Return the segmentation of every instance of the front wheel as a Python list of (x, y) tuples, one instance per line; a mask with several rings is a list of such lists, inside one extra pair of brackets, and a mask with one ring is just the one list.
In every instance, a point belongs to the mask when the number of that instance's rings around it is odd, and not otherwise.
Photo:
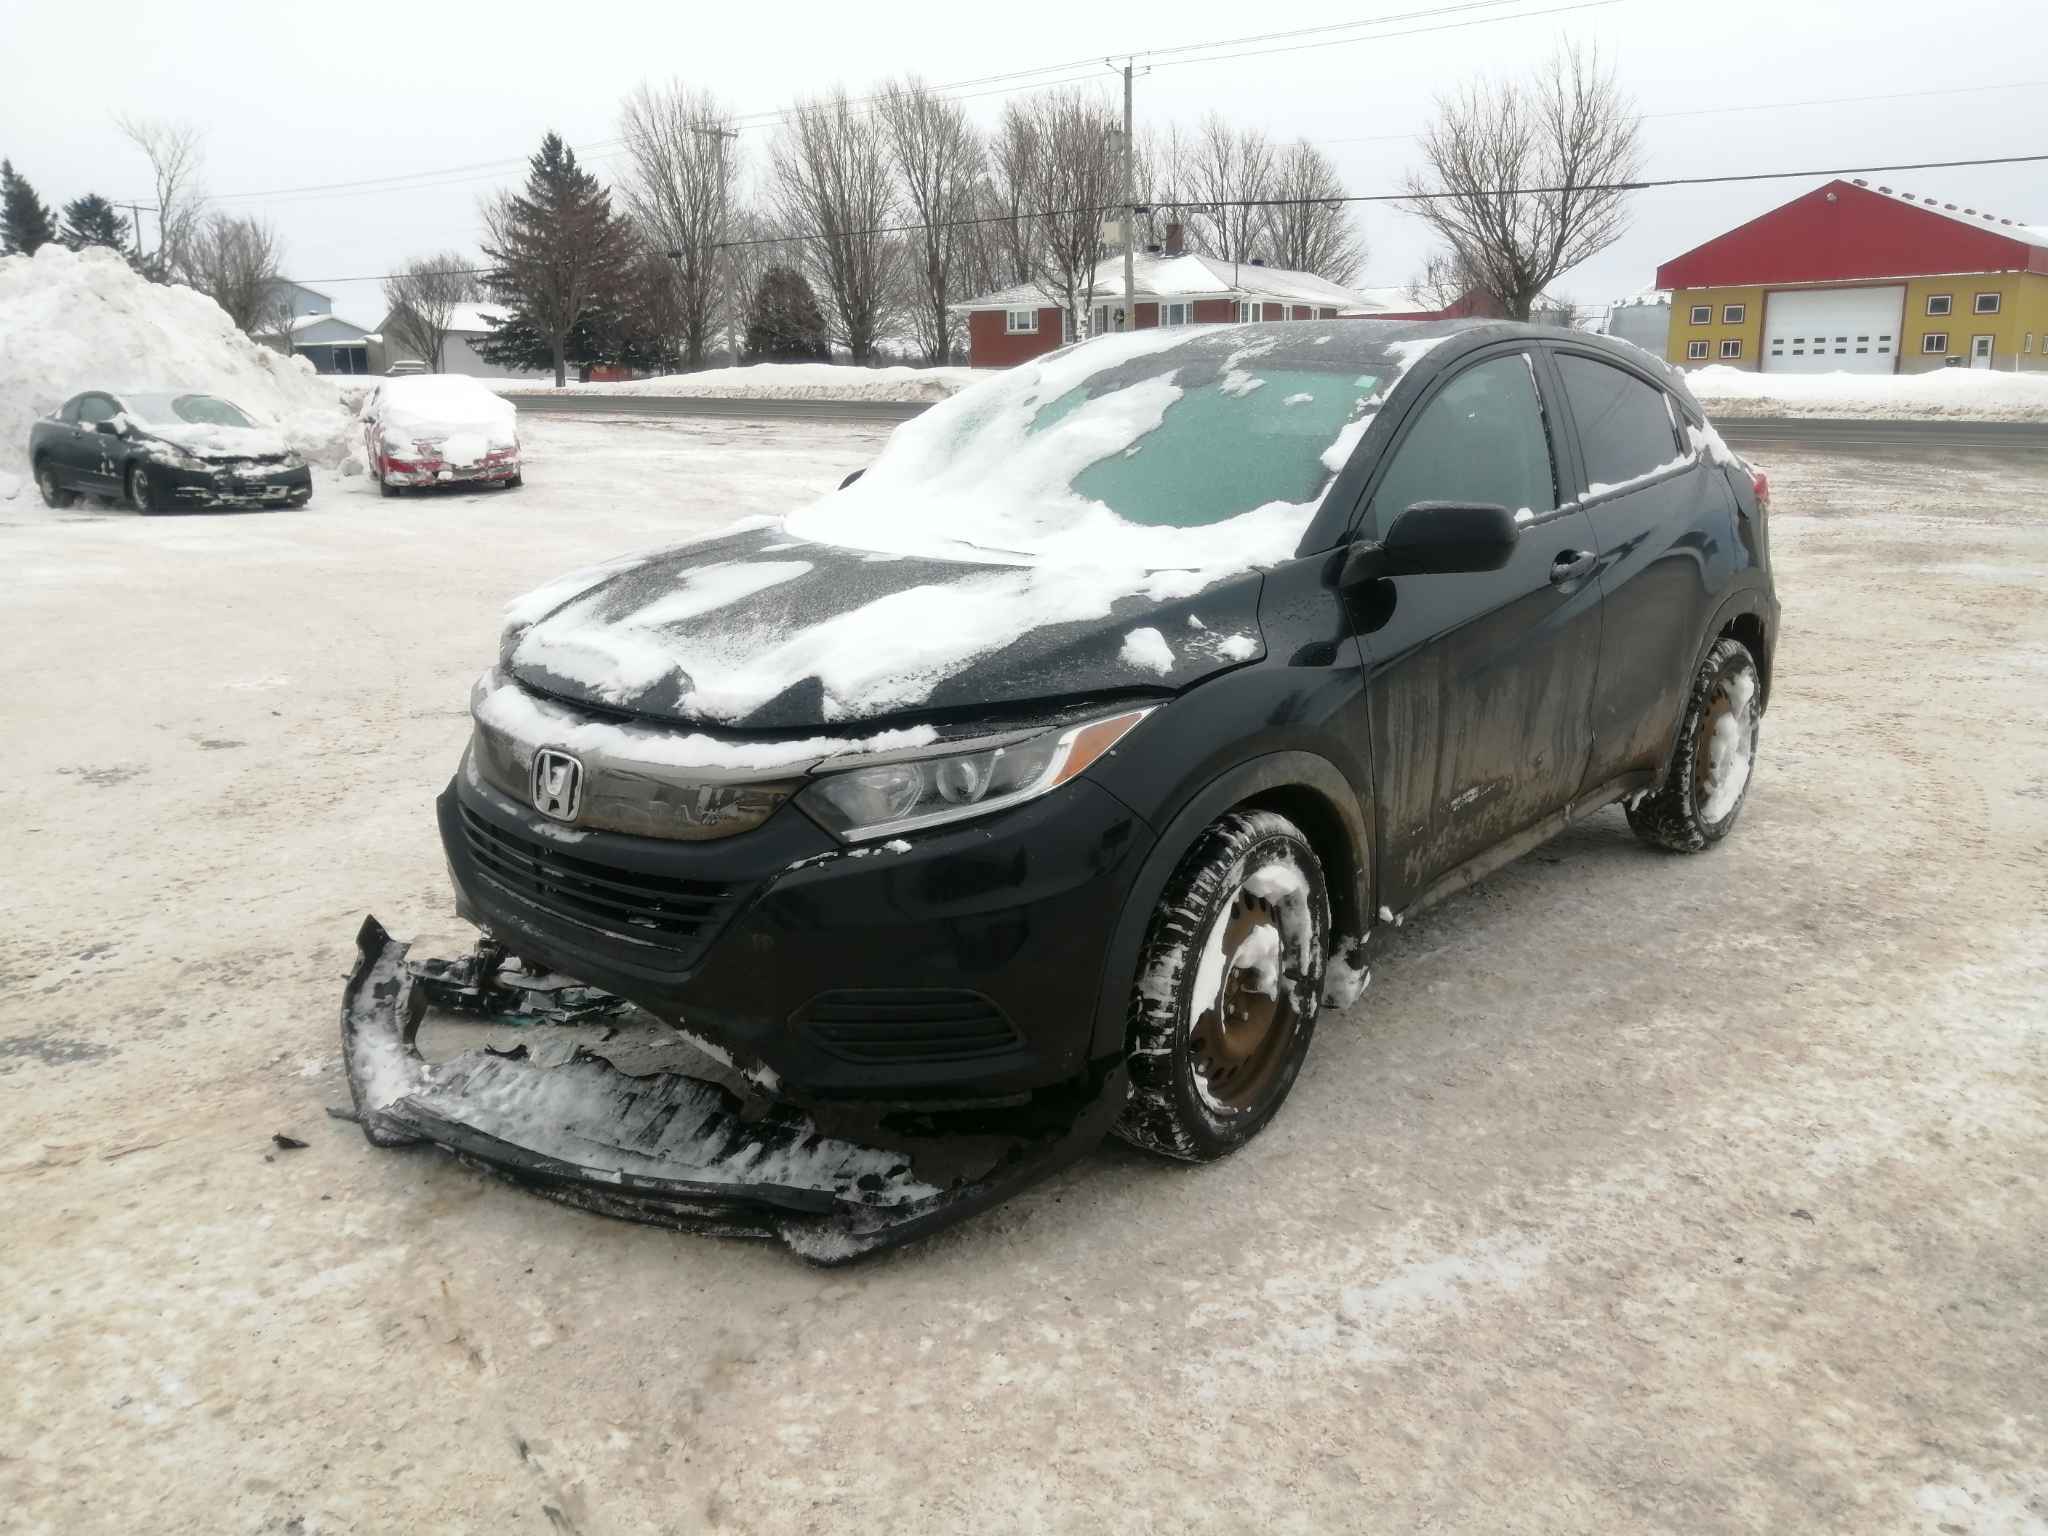
[(1212, 1162), (1246, 1143), (1278, 1111), (1298, 1073), (1313, 1034), (1322, 988), (1329, 917), (1323, 869), (1307, 839), (1293, 823), (1274, 812), (1250, 811), (1227, 814), (1206, 829), (1172, 876), (1150, 925), (1131, 1004), (1130, 1063), (1132, 1094), (1115, 1129), (1125, 1140), (1172, 1158)]
[(159, 511), (144, 466), (140, 463), (130, 464), (126, 477), (127, 498), (134, 510), (146, 516)]
[(77, 500), (76, 493), (63, 488), (54, 466), (44, 463), (36, 468), (36, 479), (38, 488), (47, 507), (58, 510), (71, 508)]
[(1743, 807), (1754, 766), (1760, 715), (1759, 672), (1753, 655), (1740, 641), (1724, 637), (1712, 647), (1693, 680), (1675, 751), (1662, 784), (1625, 807), (1629, 823), (1640, 838), (1651, 845), (1682, 852), (1700, 852), (1728, 835)]

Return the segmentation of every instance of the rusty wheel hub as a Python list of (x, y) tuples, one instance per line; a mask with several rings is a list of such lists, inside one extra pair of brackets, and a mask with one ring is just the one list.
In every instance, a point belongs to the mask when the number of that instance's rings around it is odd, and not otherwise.
[(1215, 1108), (1240, 1112), (1257, 1106), (1287, 1058), (1299, 1024), (1286, 984), (1285, 959), (1289, 946), (1275, 905), (1240, 888), (1224, 915), (1222, 945), (1226, 971), (1220, 992), (1195, 1019), (1190, 1035), (1190, 1056), (1201, 1094)]

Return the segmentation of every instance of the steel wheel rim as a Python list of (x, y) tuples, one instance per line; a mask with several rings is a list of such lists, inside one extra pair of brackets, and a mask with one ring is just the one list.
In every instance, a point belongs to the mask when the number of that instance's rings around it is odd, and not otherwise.
[(1707, 818), (1706, 813), (1716, 795), (1714, 748), (1720, 721), (1733, 718), (1738, 731), (1735, 757), (1744, 760), (1739, 765), (1734, 757), (1722, 765), (1725, 772), (1743, 771), (1746, 791), (1747, 759), (1754, 753), (1755, 735), (1751, 718), (1746, 720), (1739, 714), (1729, 678), (1724, 676), (1716, 684), (1694, 740), (1692, 758), (1692, 782), (1693, 804), (1707, 825), (1718, 825), (1734, 813), (1732, 803), (1717, 817)]
[[(1290, 995), (1283, 964), (1278, 973), (1275, 998), (1254, 989), (1250, 969), (1233, 964), (1227, 969), (1219, 998), (1193, 1021), (1188, 1038), (1190, 1067), (1198, 1080), (1198, 1092), (1212, 1107), (1231, 1114), (1255, 1110), (1278, 1080), (1298, 1032), (1299, 1020)], [(1288, 942), (1274, 905), (1240, 888), (1220, 919), (1225, 924), (1222, 945), (1225, 954), (1234, 957), (1256, 928), (1274, 929), (1284, 958)]]

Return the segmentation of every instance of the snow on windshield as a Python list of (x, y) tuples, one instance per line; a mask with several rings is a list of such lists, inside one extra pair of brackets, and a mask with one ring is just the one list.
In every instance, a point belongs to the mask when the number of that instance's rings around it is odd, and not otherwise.
[(1399, 376), (1430, 343), (1395, 343), (1373, 352), (1374, 365), (1363, 369), (1349, 348), (1324, 351), (1272, 328), (1157, 329), (1104, 338), (1056, 353), (966, 391), (900, 428), (859, 482), (794, 514), (787, 526), (796, 537), (883, 551), (943, 558), (1134, 570), (1185, 569), (1217, 574), (1276, 563), (1292, 556), (1330, 484)]

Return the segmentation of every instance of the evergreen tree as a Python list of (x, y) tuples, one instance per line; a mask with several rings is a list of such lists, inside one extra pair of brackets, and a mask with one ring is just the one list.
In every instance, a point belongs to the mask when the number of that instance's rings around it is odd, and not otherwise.
[(776, 266), (764, 273), (749, 304), (743, 361), (831, 361), (825, 321), (812, 288), (803, 275), (790, 267)]
[(113, 205), (96, 193), (89, 193), (64, 205), (62, 230), (58, 238), (68, 248), (75, 251), (91, 246), (103, 246), (124, 253), (128, 251), (129, 221), (119, 216)]
[(51, 210), (42, 203), (27, 180), (16, 173), (9, 161), (0, 160), (0, 254), (30, 255), (55, 238)]
[[(611, 211), (608, 191), (576, 162), (575, 153), (551, 131), (529, 163), (529, 173), (522, 191), (499, 196), (484, 207), (487, 238), (483, 249), (492, 266), (484, 281), (491, 296), (509, 309), (519, 326), (546, 340), (557, 384), (564, 382), (572, 334), (590, 312), (613, 300), (622, 287), (633, 252), (631, 232)], [(498, 361), (514, 340), (501, 332), (484, 343), (486, 356)]]

